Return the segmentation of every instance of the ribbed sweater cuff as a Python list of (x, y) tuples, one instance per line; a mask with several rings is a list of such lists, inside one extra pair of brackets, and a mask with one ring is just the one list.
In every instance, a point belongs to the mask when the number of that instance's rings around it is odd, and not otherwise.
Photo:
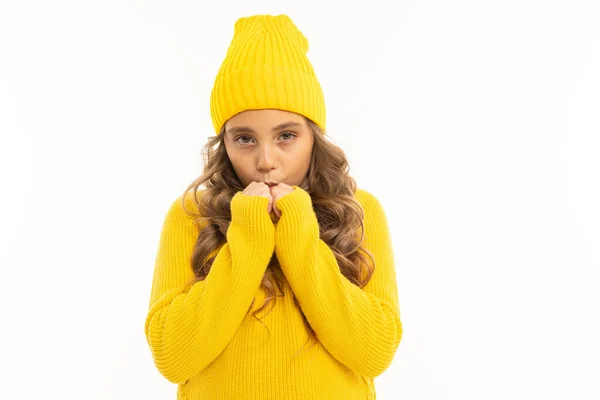
[(264, 237), (270, 233), (271, 237), (274, 233), (274, 225), (268, 212), (268, 205), (269, 201), (266, 197), (258, 196), (249, 196), (240, 191), (235, 194), (231, 201), (231, 220), (230, 224), (236, 225), (256, 237)]
[(312, 206), (312, 200), (309, 193), (299, 187), (294, 185), (294, 191), (283, 196), (276, 202), (276, 206), (282, 213), (277, 225), (278, 231), (285, 235), (303, 235), (307, 233), (312, 233), (318, 236), (319, 232), (319, 227), (317, 218)]

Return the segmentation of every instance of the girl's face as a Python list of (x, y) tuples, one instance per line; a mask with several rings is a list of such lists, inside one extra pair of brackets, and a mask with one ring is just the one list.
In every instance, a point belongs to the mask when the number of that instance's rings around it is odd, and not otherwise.
[(314, 138), (312, 133), (303, 116), (292, 112), (274, 109), (262, 109), (258, 110), (246, 110), (230, 118), (225, 125), (225, 144), (227, 153), (232, 163), (235, 172), (245, 188), (253, 181), (278, 183), (283, 182), (291, 186), (295, 185), (300, 186), (306, 176), (309, 168)]

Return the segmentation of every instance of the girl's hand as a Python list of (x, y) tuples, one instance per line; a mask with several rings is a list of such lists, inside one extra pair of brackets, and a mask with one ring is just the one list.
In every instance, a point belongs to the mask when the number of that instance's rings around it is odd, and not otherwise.
[(242, 193), (249, 196), (259, 196), (267, 198), (269, 201), (267, 208), (267, 212), (270, 213), (272, 209), (273, 199), (269, 186), (263, 182), (259, 182), (253, 181), (244, 189)]
[(280, 183), (270, 188), (270, 192), (273, 200), (272, 210), (278, 220), (281, 216), (281, 212), (276, 206), (276, 202), (285, 195), (290, 193), (294, 191), (294, 188), (284, 183)]

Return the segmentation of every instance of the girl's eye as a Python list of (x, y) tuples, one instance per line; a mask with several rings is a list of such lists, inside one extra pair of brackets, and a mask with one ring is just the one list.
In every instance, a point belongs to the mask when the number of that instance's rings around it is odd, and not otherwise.
[(285, 132), (280, 136), (287, 135), (285, 134), (290, 135), (288, 140), (285, 141), (289, 141), (294, 140), (292, 139), (296, 137), (295, 136), (293, 133), (289, 132)]
[(240, 142), (238, 141), (242, 138), (249, 138), (249, 136), (242, 136), (238, 137), (235, 141), (239, 143), (240, 144), (245, 144), (248, 142)]
[[(237, 143), (241, 146), (246, 146), (250, 143), (249, 142), (244, 140), (239, 140), (245, 138), (251, 139), (252, 138), (246, 135), (242, 135), (235, 139), (236, 144)], [(285, 139), (284, 138), (284, 142), (288, 143), (294, 140), (296, 136), (291, 132), (283, 132), (280, 136), (280, 137), (284, 137), (284, 135), (287, 135)]]

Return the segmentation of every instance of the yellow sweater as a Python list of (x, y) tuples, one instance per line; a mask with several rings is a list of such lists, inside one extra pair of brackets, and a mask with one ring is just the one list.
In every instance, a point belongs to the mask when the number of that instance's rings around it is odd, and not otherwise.
[[(276, 201), (282, 217), (275, 224), (267, 212), (268, 199), (239, 192), (231, 200), (231, 222), (227, 232), (227, 242), (220, 248), (207, 278), (183, 289), (194, 276), (190, 266), (190, 259), (199, 230), (181, 207), (181, 197), (174, 201), (164, 220), (154, 272), (149, 311), (145, 325), (145, 333), (157, 370), (172, 383), (177, 383), (177, 398), (191, 400), (254, 400), (321, 399), (352, 400), (376, 399), (374, 379), (390, 366), (402, 336), (394, 260), (387, 219), (379, 201), (365, 190), (358, 189), (355, 196), (365, 210), (365, 236), (363, 247), (371, 252), (375, 261), (375, 271), (369, 283), (362, 289), (350, 282), (340, 271), (334, 253), (319, 236), (319, 227), (309, 193), (294, 185), (294, 191)], [(274, 251), (285, 277), (284, 297), (277, 297), (274, 309), (270, 304), (256, 315), (262, 324), (250, 314), (264, 303), (267, 294), (259, 285)], [(319, 340), (305, 344), (309, 336), (302, 318), (302, 310)], [(185, 201), (188, 209), (196, 211), (192, 192), (188, 192)], [(290, 291), (295, 294), (301, 310), (294, 303)]]

